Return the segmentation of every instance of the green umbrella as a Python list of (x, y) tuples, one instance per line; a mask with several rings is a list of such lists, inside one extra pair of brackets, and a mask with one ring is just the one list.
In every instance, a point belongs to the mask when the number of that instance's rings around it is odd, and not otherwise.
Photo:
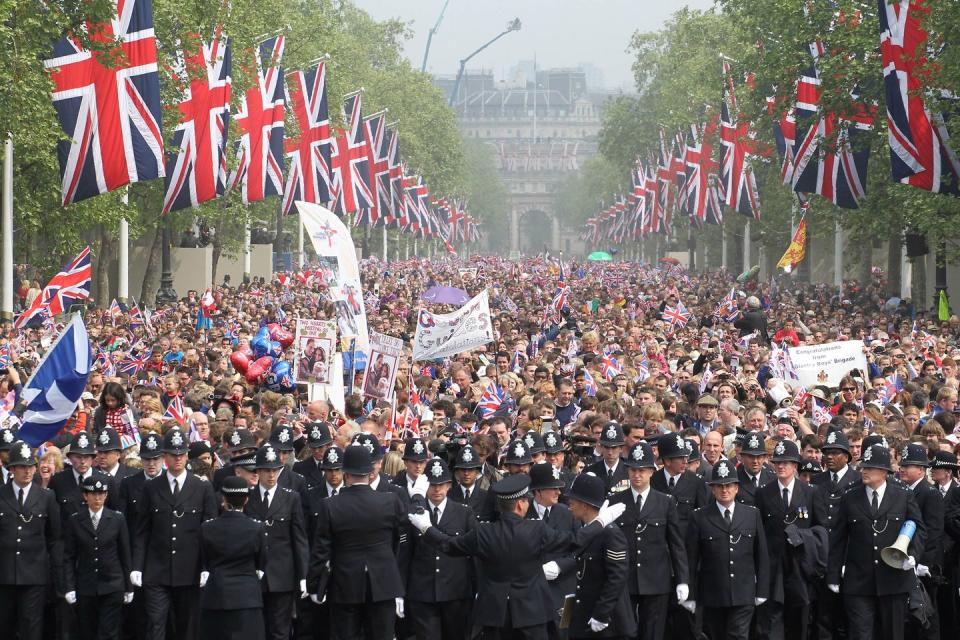
[(591, 261), (612, 261), (612, 256), (608, 253), (601, 251), (597, 251), (590, 254), (587, 259)]

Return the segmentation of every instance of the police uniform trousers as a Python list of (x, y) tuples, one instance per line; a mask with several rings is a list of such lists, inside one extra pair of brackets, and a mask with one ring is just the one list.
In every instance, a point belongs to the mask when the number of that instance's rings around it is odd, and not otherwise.
[[(510, 626), (500, 627), (483, 627), (483, 640), (548, 640), (547, 628), (546, 624), (541, 624), (528, 627), (514, 628)], [(509, 626), (510, 623), (510, 616), (508, 607), (507, 622)]]
[[(147, 640), (167, 640), (167, 619), (171, 617), (172, 633), (171, 640), (194, 640), (196, 636), (200, 594), (199, 586), (195, 587), (180, 586), (175, 587), (147, 584), (143, 588), (147, 624)], [(262, 617), (259, 623), (262, 630)]]
[(329, 640), (329, 605), (325, 602), (319, 606), (309, 599), (298, 600), (296, 604), (297, 618), (294, 625), (295, 629), (294, 640)]
[(204, 640), (265, 640), (263, 614), (263, 610), (259, 608), (221, 610), (215, 609), (200, 609), (200, 637)]
[(846, 637), (846, 613), (844, 607), (844, 599), (840, 594), (836, 594), (828, 589), (823, 579), (819, 579), (815, 582), (816, 594), (816, 600), (814, 604), (814, 615), (815, 628), (812, 636), (817, 640), (830, 640)]
[(81, 640), (119, 640), (122, 628), (123, 592), (116, 592), (99, 596), (79, 596), (76, 606), (79, 636)]
[(769, 600), (757, 608), (755, 619), (757, 624), (758, 637), (763, 640), (807, 640), (808, 634), (808, 624), (810, 613), (810, 606), (806, 604), (801, 604), (794, 606), (786, 606), (785, 604)]
[(264, 591), (262, 595), (264, 604), (262, 617), (264, 622), (266, 638), (273, 640), (287, 640), (290, 635), (290, 629), (293, 618), (294, 606), (296, 598), (294, 591), (284, 592), (270, 592)]
[(703, 627), (710, 640), (743, 640), (749, 637), (752, 617), (756, 607), (749, 605), (721, 607), (704, 607), (703, 614)]
[(409, 628), (417, 640), (468, 640), (471, 631), (470, 618), (472, 601), (467, 599), (440, 602), (406, 601), (407, 617), (410, 623)]
[(907, 609), (907, 594), (894, 594), (892, 595), (870, 596), (844, 595), (843, 600), (846, 609), (848, 638), (852, 640), (903, 640)]
[(134, 596), (132, 602), (124, 607), (123, 624), (123, 630), (122, 635), (125, 640), (140, 640), (144, 638), (145, 630), (144, 620), (146, 619), (145, 600), (143, 592), (141, 588), (133, 588)]
[(654, 595), (631, 595), (631, 603), (638, 621), (637, 640), (661, 640), (665, 637), (667, 616), (670, 598), (668, 594), (656, 594)]
[(917, 619), (907, 611), (906, 615), (907, 621), (905, 636), (908, 640), (939, 640), (941, 633), (941, 615), (938, 606), (939, 598), (938, 577), (926, 576), (917, 578), (925, 589), (931, 605), (927, 612), (927, 628), (923, 627)]
[(330, 616), (330, 632), (329, 636), (331, 640), (393, 640), (396, 615), (396, 604), (394, 599), (356, 604), (340, 603), (331, 603), (335, 614)]
[(44, 621), (39, 614), (43, 611), (47, 585), (0, 585), (0, 629), (4, 630), (4, 634), (13, 629), (17, 635), (13, 636), (19, 640), (41, 640), (43, 633)]

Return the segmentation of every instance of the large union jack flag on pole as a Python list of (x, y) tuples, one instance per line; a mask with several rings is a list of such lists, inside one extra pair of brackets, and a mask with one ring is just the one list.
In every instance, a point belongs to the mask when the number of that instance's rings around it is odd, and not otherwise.
[(68, 311), (72, 304), (85, 300), (89, 297), (92, 274), (90, 247), (86, 247), (64, 269), (51, 279), (34, 301), (31, 306), (18, 317), (15, 323), (15, 328), (21, 328), (27, 324), (33, 319), (44, 315), (52, 317)]
[(326, 87), (326, 63), (322, 61), (308, 71), (297, 71), (287, 75), (288, 100), (296, 118), (299, 129), (299, 138), (288, 139), (285, 144), (287, 157), (290, 162), (283, 200), (283, 212), (288, 213), (297, 199), (312, 203), (321, 203), (330, 201), (330, 154), (331, 136)]
[(403, 180), (404, 169), (399, 150), (399, 130), (394, 124), (389, 124), (387, 131), (389, 154), (389, 174), (392, 221), (400, 228), (406, 227), (407, 223), (406, 201)]
[(172, 142), (168, 148), (167, 161), (166, 180), (163, 213), (195, 206), (224, 194), (226, 183), (226, 146), (231, 95), (231, 59), (229, 39), (218, 28), (210, 43), (203, 43), (195, 34), (187, 44), (191, 53), (183, 52), (177, 73), (185, 89), (184, 98), (177, 106), (182, 118), (175, 130)]
[(929, 11), (921, 2), (904, 0), (878, 0), (880, 25), (880, 47), (882, 56), (892, 174), (893, 179), (928, 191), (960, 195), (960, 162), (955, 151), (949, 146), (942, 116), (932, 113), (925, 105), (918, 71), (923, 68), (927, 34), (922, 28), (920, 21)]
[(724, 186), (723, 190), (726, 197), (726, 204), (741, 214), (747, 215), (759, 220), (761, 213), (759, 195), (755, 176), (749, 163), (750, 145), (748, 141), (749, 135), (749, 124), (746, 120), (740, 123), (730, 63), (723, 61), (724, 97), (721, 104), (721, 144), (723, 148), (721, 168), (721, 180)]
[(240, 187), (244, 203), (263, 200), (266, 196), (283, 195), (284, 87), (282, 65), (285, 40), (284, 35), (277, 35), (261, 43), (255, 51), (257, 77), (254, 85), (246, 92), (235, 120), (239, 130), (237, 145), (238, 164), (230, 178), (230, 189)]
[(93, 42), (103, 44), (120, 43), (105, 51), (94, 52), (83, 49), (74, 34), (68, 34), (54, 45), (54, 57), (45, 61), (54, 85), (52, 97), (60, 125), (68, 139), (58, 143), (63, 205), (111, 191), (130, 183), (155, 179), (164, 175), (163, 140), (161, 129), (161, 109), (156, 44), (150, 0), (117, 0), (115, 15), (109, 23), (85, 23), (84, 28)]
[(371, 207), (360, 211), (362, 215), (357, 218), (358, 225), (364, 216), (369, 227), (382, 226), (391, 222), (393, 217), (391, 209), (389, 140), (386, 124), (386, 112), (380, 112), (364, 119), (364, 132), (367, 144), (367, 154), (368, 180), (371, 191)]
[(370, 208), (374, 205), (369, 179), (367, 141), (362, 113), (362, 93), (358, 91), (344, 97), (344, 114), (348, 129), (338, 129), (331, 152), (331, 169), (333, 190), (331, 199), (334, 203), (333, 211), (339, 216)]

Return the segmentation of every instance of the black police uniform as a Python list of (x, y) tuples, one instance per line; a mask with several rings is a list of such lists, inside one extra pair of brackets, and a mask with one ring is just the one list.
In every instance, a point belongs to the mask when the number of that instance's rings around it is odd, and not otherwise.
[[(922, 554), (915, 559), (917, 564), (926, 566), (931, 576), (918, 576), (934, 606), (928, 610), (926, 628), (911, 617), (906, 632), (907, 638), (925, 638), (931, 640), (939, 640), (941, 627), (939, 613), (936, 607), (940, 583), (943, 575), (944, 553), (944, 500), (939, 491), (923, 477), (912, 488), (924, 525), (924, 541)], [(930, 466), (926, 446), (919, 443), (908, 444), (900, 461), (900, 465), (918, 465), (925, 468)]]
[[(133, 591), (129, 582), (131, 566), (131, 550), (126, 521), (122, 513), (105, 507), (100, 512), (97, 526), (94, 527), (89, 508), (84, 507), (70, 517), (64, 531), (64, 592), (75, 592), (77, 600), (78, 633), (82, 640), (113, 640), (120, 637), (124, 593)], [(85, 483), (86, 490), (107, 490), (107, 486), (89, 478)]]
[[(42, 637), (44, 624), (43, 615), (45, 592), (51, 579), (56, 593), (63, 593), (61, 582), (62, 546), (61, 531), (61, 519), (56, 499), (52, 491), (31, 482), (21, 505), (19, 500), (20, 487), (13, 480), (0, 487), (0, 629), (17, 633), (20, 640), (38, 640)], [(21, 463), (36, 465), (37, 461), (27, 445), (20, 440), (10, 444), (8, 464), (10, 470)]]
[[(172, 492), (170, 473), (166, 471), (158, 477), (147, 482), (144, 487), (142, 501), (144, 517), (139, 520), (134, 538), (133, 553), (133, 570), (142, 572), (143, 595), (145, 599), (147, 638), (151, 640), (164, 640), (168, 618), (172, 614), (176, 640), (191, 640), (195, 637), (198, 607), (197, 597), (201, 566), (200, 551), (200, 530), (203, 523), (218, 516), (218, 507), (211, 484), (186, 471), (178, 483), (178, 495)], [(187, 452), (186, 435), (174, 428), (164, 436), (164, 450)], [(178, 445), (171, 442), (174, 434), (179, 435)]]
[[(921, 514), (912, 491), (887, 481), (878, 509), (873, 513), (867, 485), (860, 484), (843, 494), (834, 528), (831, 532), (829, 558), (826, 579), (827, 585), (839, 585), (846, 613), (848, 636), (851, 640), (872, 638), (903, 639), (907, 599), (916, 578), (914, 572), (888, 566), (881, 558), (881, 551), (895, 542), (905, 520), (915, 521), (917, 529), (907, 552), (915, 558), (920, 557), (923, 547), (924, 528)], [(889, 469), (889, 450), (882, 445), (874, 445), (864, 451), (863, 464)]]
[[(605, 459), (601, 458), (584, 469), (583, 473), (592, 473), (604, 480), (606, 489), (608, 493), (621, 490), (625, 487), (629, 480), (628, 471), (621, 456), (613, 470), (606, 465)], [(604, 425), (599, 442), (600, 446), (623, 446), (625, 441), (622, 429), (616, 422), (609, 422)]]
[(304, 478), (305, 489), (309, 489), (324, 483), (322, 464), (322, 458), (319, 460), (311, 456), (307, 459), (296, 462), (293, 466), (292, 470)]
[(266, 562), (266, 546), (261, 525), (238, 511), (226, 511), (218, 517), (201, 524), (199, 536), (203, 570), (209, 572), (209, 577), (200, 594), (200, 626), (203, 640), (263, 640), (265, 636), (262, 612), (262, 597), (257, 572), (264, 570)]
[(482, 475), (478, 475), (472, 487), (466, 488), (457, 480), (455, 470), (460, 469), (473, 469), (482, 470), (484, 464), (476, 450), (468, 444), (457, 451), (456, 459), (453, 465), (454, 471), (454, 478), (452, 486), (448, 493), (448, 499), (470, 507), (474, 513), (478, 517), (487, 500), (487, 489), (480, 487)]
[(322, 421), (306, 424), (307, 445), (312, 451), (311, 456), (294, 464), (292, 470), (303, 476), (307, 489), (324, 483), (322, 463), (326, 452), (333, 443), (328, 424)]
[(694, 511), (706, 505), (710, 499), (709, 492), (705, 483), (700, 477), (689, 471), (684, 471), (676, 481), (673, 489), (669, 486), (666, 471), (660, 470), (654, 473), (650, 483), (652, 488), (661, 493), (672, 496), (676, 502), (681, 531), (685, 531)]

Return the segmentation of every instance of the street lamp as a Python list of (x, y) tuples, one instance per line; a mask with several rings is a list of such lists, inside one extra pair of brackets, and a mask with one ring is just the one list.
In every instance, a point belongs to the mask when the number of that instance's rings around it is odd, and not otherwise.
[(505, 30), (461, 60), (453, 89), (450, 95), (448, 104), (452, 106), (457, 95), (467, 62), (502, 37), (511, 32), (520, 30), (521, 24), (519, 18), (514, 18), (507, 26)]

